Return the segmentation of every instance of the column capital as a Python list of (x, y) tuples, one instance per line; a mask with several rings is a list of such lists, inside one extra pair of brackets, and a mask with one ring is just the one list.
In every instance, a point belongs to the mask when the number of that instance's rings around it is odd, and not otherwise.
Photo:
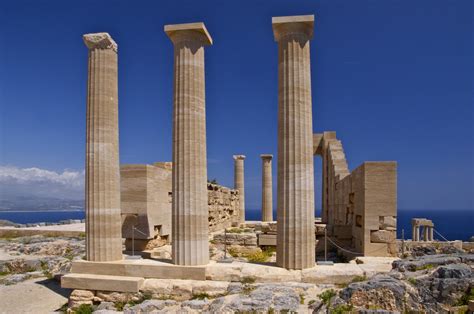
[(261, 154), (260, 157), (264, 160), (272, 160), (273, 156), (272, 154)]
[(83, 35), (83, 39), (85, 44), (89, 50), (100, 49), (111, 49), (117, 53), (118, 47), (116, 43), (109, 34), (105, 32), (100, 32), (102, 33), (93, 33), (85, 34)]
[(290, 16), (276, 17), (272, 17), (272, 25), (275, 41), (279, 42), (278, 41), (284, 37), (292, 35), (306, 35), (308, 40), (312, 39), (313, 35), (314, 23), (314, 15), (302, 15), (300, 16)]
[(195, 23), (175, 24), (169, 25), (165, 25), (164, 30), (173, 43), (174, 44), (187, 40), (195, 41), (199, 42), (203, 45), (213, 45), (213, 40), (203, 22), (199, 22)]
[(234, 160), (243, 160), (247, 157), (245, 155), (233, 155)]

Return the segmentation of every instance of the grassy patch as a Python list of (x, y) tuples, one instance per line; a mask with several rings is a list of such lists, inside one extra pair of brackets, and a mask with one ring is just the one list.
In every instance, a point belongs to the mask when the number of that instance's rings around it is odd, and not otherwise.
[(435, 267), (435, 265), (431, 264), (427, 264), (420, 266), (416, 267), (416, 269), (417, 271), (422, 270), (427, 270), (431, 269)]
[(415, 286), (417, 282), (417, 280), (415, 278), (411, 277), (406, 280), (411, 284)]
[(244, 233), (245, 231), (244, 229), (240, 228), (229, 228), (231, 229), (227, 229), (226, 232), (229, 233), (238, 233), (236, 234)]
[(250, 253), (245, 255), (249, 262), (253, 262), (260, 263), (268, 261), (268, 259), (272, 256), (275, 251), (275, 248), (271, 247), (267, 247), (260, 252), (258, 252)]
[(463, 295), (456, 303), (455, 305), (458, 306), (468, 305), (468, 304), (470, 300), (474, 300), (474, 288), (471, 288), (468, 292)]
[(239, 253), (237, 249), (230, 247), (232, 248), (230, 248), (227, 250), (229, 254), (233, 257), (239, 257)]
[(43, 273), (48, 279), (52, 279), (54, 277), (52, 273), (49, 270), (48, 263), (44, 261), (40, 261), (40, 266)]
[(330, 310), (330, 313), (333, 314), (340, 314), (349, 313), (352, 311), (353, 307), (352, 305), (346, 304), (340, 304)]
[(305, 300), (305, 298), (303, 294), (301, 294), (299, 295), (300, 299), (300, 304), (304, 304)]
[(360, 282), (366, 281), (367, 279), (368, 278), (364, 275), (362, 276), (358, 276), (354, 277), (351, 281), (351, 283)]
[(87, 304), (82, 304), (72, 312), (75, 314), (91, 314), (93, 313), (93, 309), (91, 305)]
[(332, 297), (336, 296), (336, 291), (332, 289), (328, 289), (330, 290), (327, 290), (318, 295), (318, 297), (322, 300), (325, 305), (329, 305), (329, 303)]

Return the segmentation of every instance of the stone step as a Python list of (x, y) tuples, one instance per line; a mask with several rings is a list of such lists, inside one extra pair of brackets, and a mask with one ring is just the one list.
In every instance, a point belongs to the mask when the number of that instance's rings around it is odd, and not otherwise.
[(114, 262), (102, 262), (80, 261), (73, 261), (71, 271), (73, 273), (119, 276), (140, 277), (147, 278), (170, 279), (182, 279), (205, 280), (205, 266), (181, 266), (168, 263), (144, 259), (142, 260), (125, 260)]
[(124, 292), (138, 292), (142, 286), (145, 278), (138, 277), (116, 276), (105, 275), (87, 274), (71, 273), (63, 276), (61, 279), (61, 284), (62, 288), (78, 289), (85, 290), (113, 291)]

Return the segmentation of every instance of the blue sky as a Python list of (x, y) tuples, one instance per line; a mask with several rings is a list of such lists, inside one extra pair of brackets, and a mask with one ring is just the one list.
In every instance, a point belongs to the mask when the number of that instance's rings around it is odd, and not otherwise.
[[(343, 143), (350, 168), (354, 169), (365, 160), (398, 160), (398, 208), (474, 209), (473, 4), (472, 0), (374, 0), (344, 1), (340, 0), (138, 1), (50, 1), (0, 0), (0, 166), (11, 174), (3, 176), (5, 185), (13, 172), (25, 174), (24, 168), (37, 168), (60, 182), (67, 181), (84, 169), (87, 50), (82, 41), (82, 33), (109, 32), (119, 45), (120, 163), (148, 163), (171, 160), (172, 56), (172, 45), (162, 29), (165, 24), (204, 21), (214, 40), (214, 45), (206, 48), (207, 137), (209, 178), (228, 186), (233, 186), (233, 154), (245, 154), (247, 208), (260, 208), (261, 153), (277, 153), (277, 46), (272, 37), (271, 16), (310, 14), (316, 15), (315, 36), (311, 44), (314, 131), (335, 130)], [(317, 190), (320, 190), (320, 160), (315, 158)], [(276, 189), (276, 160), (274, 160), (274, 185)]]

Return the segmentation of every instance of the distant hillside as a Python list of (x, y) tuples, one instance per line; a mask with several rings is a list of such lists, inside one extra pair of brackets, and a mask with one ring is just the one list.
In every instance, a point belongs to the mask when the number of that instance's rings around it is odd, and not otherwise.
[(56, 210), (84, 210), (84, 200), (76, 200), (53, 198), (30, 196), (24, 196), (22, 197), (4, 198), (0, 199), (0, 211), (32, 211), (39, 210), (37, 211)]

